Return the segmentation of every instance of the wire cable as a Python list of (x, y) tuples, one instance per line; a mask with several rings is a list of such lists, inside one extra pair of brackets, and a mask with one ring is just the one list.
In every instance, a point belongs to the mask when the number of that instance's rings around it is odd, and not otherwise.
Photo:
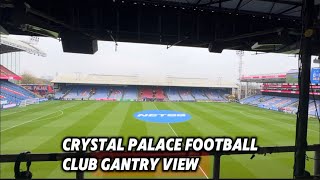
[(311, 85), (312, 95), (315, 107), (315, 110), (316, 114), (315, 114), (318, 121), (319, 133), (319, 145), (320, 143), (320, 119), (319, 115), (317, 102), (315, 96), (315, 88), (314, 90), (312, 83)]

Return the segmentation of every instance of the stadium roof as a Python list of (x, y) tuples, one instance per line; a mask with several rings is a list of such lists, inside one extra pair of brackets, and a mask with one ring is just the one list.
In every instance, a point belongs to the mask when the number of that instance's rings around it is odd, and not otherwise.
[(241, 82), (248, 82), (265, 83), (285, 83), (286, 81), (286, 74), (288, 73), (277, 73), (273, 74), (264, 74), (254, 75), (242, 76), (241, 78)]
[(9, 37), (5, 35), (0, 35), (0, 54), (15, 52), (24, 51), (28, 53), (45, 57), (46, 55), (46, 53), (45, 53), (38, 48), (26, 42), (17, 40)]
[[(188, 5), (199, 7), (205, 7), (206, 9), (210, 9), (224, 11), (234, 12), (235, 10), (241, 13), (260, 14), (274, 15), (281, 16), (296, 17), (300, 16), (301, 12), (302, 0), (219, 0), (165, 0), (166, 2), (183, 4)], [(319, 4), (320, 2), (316, 0), (316, 4)]]
[[(69, 1), (62, 6), (58, 1), (52, 0), (43, 1), (39, 0), (13, 1), (8, 0), (1, 7), (7, 10), (2, 12), (3, 26), (10, 34), (22, 34), (61, 37), (64, 52), (86, 53), (93, 54), (98, 49), (96, 40), (162, 44), (169, 47), (173, 45), (208, 48), (210, 52), (221, 52), (225, 49), (286, 53), (299, 53), (299, 44), (301, 36), (302, 21), (301, 15), (302, 0), (112, 0), (105, 1), (99, 0)], [(319, 44), (314, 44), (313, 54), (318, 54)], [(316, 5), (320, 5), (320, 0), (315, 0)], [(53, 35), (55, 31), (59, 35)]]
[(169, 86), (192, 87), (205, 87), (228, 88), (234, 88), (238, 87), (234, 84), (228, 83), (220, 83), (218, 84), (209, 80), (205, 78), (193, 78), (171, 77), (159, 78), (143, 77), (132, 75), (134, 76), (120, 75), (110, 75), (88, 74), (81, 74), (76, 73), (72, 74), (61, 74), (54, 78), (51, 82), (54, 83), (80, 84), (88, 84), (111, 85), (137, 85), (160, 86)]

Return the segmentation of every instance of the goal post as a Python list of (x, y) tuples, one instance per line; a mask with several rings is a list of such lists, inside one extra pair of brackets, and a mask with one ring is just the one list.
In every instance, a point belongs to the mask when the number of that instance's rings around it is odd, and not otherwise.
[(26, 100), (22, 100), (20, 103), (19, 107), (26, 107)]
[(33, 98), (24, 100), (21, 101), (19, 106), (22, 107), (26, 107), (28, 105), (35, 104), (39, 104), (39, 98)]

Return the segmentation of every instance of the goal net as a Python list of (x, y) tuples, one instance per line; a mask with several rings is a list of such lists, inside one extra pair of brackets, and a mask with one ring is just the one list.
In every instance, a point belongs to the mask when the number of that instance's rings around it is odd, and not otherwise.
[(39, 104), (39, 98), (32, 98), (30, 99), (22, 100), (20, 103), (20, 107), (24, 107), (28, 105), (35, 104)]

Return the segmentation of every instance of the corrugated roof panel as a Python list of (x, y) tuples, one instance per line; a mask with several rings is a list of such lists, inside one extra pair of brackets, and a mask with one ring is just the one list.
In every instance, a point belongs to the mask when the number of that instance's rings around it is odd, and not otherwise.
[(297, 7), (294, 5), (289, 5), (280, 3), (276, 3), (272, 10), (273, 15), (274, 14), (278, 14), (283, 12), (291, 8)]
[(288, 1), (300, 3), (302, 3), (302, 0), (285, 0)]
[(284, 14), (284, 15), (291, 16), (300, 16), (301, 14), (301, 9), (303, 8), (300, 7), (298, 7), (294, 9), (285, 13)]
[[(301, 0), (274, 0), (276, 1), (270, 0), (242, 0), (241, 4), (239, 8), (239, 11), (243, 11), (257, 13), (264, 13), (269, 14), (271, 10), (271, 14), (276, 14), (283, 13), (283, 15), (290, 16), (300, 16), (301, 12), (300, 13), (301, 9), (300, 5), (301, 5), (303, 1)], [(195, 6), (198, 2), (198, 4), (200, 8), (204, 7), (208, 8), (212, 7), (213, 8), (218, 8), (220, 4), (218, 0), (164, 0), (161, 2), (172, 2), (177, 3), (177, 7), (180, 4), (188, 5), (191, 7)], [(237, 6), (239, 4), (240, 0), (227, 0), (221, 2), (221, 7), (224, 9), (234, 10)], [(320, 0), (315, 0), (315, 4), (320, 4)], [(212, 3), (211, 5), (209, 4)], [(204, 5), (209, 5), (207, 6)], [(289, 8), (294, 8), (292, 9)]]
[(273, 4), (272, 2), (258, 1), (251, 1), (251, 2), (244, 6), (239, 9), (242, 10), (256, 12), (269, 13), (270, 10)]
[(237, 6), (240, 0), (232, 0), (230, 1), (226, 1), (221, 4), (223, 6), (221, 7), (228, 8), (235, 9)]

